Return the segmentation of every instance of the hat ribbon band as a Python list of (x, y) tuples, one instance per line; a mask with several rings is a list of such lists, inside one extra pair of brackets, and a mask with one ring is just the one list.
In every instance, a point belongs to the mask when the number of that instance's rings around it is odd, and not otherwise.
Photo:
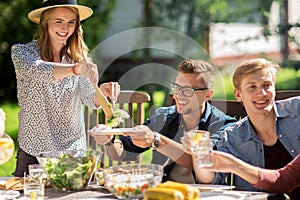
[(77, 1), (75, 0), (47, 0), (49, 1), (44, 1), (43, 3), (43, 7), (53, 6), (60, 5), (67, 5), (65, 4), (77, 5)]

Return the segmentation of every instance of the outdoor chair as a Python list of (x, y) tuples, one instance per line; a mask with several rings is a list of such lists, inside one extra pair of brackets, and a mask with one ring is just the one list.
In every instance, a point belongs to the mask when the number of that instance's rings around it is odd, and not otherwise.
[[(122, 122), (120, 125), (121, 128), (128, 127), (128, 128), (143, 124), (145, 119), (145, 105), (150, 102), (150, 95), (144, 92), (128, 90), (121, 90), (120, 94), (118, 97), (116, 104), (117, 108), (122, 109), (128, 112), (130, 118), (125, 120), (123, 124)], [(100, 109), (101, 110), (92, 110), (85, 106), (84, 114), (85, 118), (86, 130), (89, 130), (98, 124), (105, 124), (105, 116), (104, 112)], [(103, 146), (97, 145), (93, 137), (87, 133), (87, 143), (89, 148), (96, 149), (103, 149)], [(101, 162), (101, 167), (106, 166), (112, 166), (115, 162), (110, 159), (104, 151)], [(122, 144), (117, 137), (114, 141), (114, 145), (123, 148)], [(133, 162), (137, 163), (141, 163), (141, 155)], [(119, 165), (123, 162), (118, 162)]]
[(276, 94), (276, 98), (274, 99), (279, 100), (280, 100), (292, 97), (299, 96), (300, 96), (300, 90), (280, 90), (282, 91), (277, 91)]

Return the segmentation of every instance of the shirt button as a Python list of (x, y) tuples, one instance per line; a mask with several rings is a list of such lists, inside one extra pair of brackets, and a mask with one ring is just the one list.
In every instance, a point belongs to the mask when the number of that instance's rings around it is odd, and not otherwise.
[(283, 135), (279, 134), (279, 137), (282, 138), (282, 136)]
[(296, 151), (293, 149), (290, 151), (293, 153)]

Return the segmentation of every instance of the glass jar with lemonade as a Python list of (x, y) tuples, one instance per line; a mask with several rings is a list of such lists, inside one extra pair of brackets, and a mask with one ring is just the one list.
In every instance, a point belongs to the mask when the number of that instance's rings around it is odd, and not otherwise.
[(13, 156), (14, 152), (14, 143), (13, 139), (8, 135), (9, 134), (3, 133), (2, 137), (0, 137), (0, 165), (4, 164), (5, 163)]

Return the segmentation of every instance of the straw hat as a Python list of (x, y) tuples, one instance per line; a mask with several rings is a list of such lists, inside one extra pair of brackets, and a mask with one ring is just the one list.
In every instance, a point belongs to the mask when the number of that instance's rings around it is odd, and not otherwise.
[(73, 7), (78, 9), (79, 13), (80, 21), (86, 19), (91, 16), (93, 12), (91, 8), (84, 6), (78, 5), (76, 0), (43, 0), (43, 5), (41, 8), (37, 9), (34, 10), (28, 13), (28, 18), (32, 21), (36, 23), (39, 23), (42, 12), (48, 9), (58, 7)]

